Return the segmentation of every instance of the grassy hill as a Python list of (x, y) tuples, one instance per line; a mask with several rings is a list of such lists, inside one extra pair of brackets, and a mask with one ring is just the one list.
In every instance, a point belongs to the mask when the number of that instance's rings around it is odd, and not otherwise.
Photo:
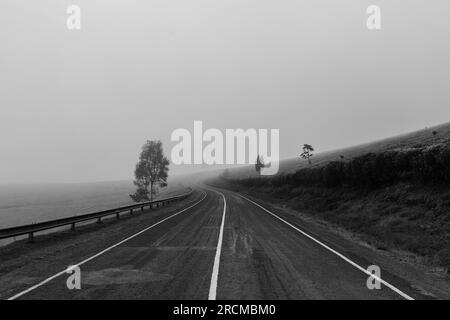
[[(378, 153), (386, 151), (404, 150), (410, 148), (419, 148), (436, 144), (450, 143), (450, 122), (444, 124), (422, 129), (417, 131), (368, 143), (341, 149), (325, 152), (315, 154), (312, 158), (312, 165), (310, 166), (307, 161), (299, 158), (287, 159), (280, 162), (279, 174), (288, 173), (293, 173), (300, 169), (311, 167), (318, 167), (323, 166), (332, 161), (342, 161), (341, 155), (347, 161), (353, 158), (369, 153)], [(254, 166), (246, 166), (229, 170), (233, 178), (238, 178), (242, 179), (250, 177), (257, 177)], [(432, 134), (436, 131), (436, 135)]]
[(304, 160), (291, 159), (281, 163), (281, 172), (278, 176), (255, 177), (253, 166), (231, 170), (227, 177), (222, 176), (210, 182), (215, 185), (244, 193), (274, 204), (285, 206), (294, 210), (331, 223), (358, 235), (366, 241), (379, 248), (404, 250), (425, 258), (428, 263), (450, 269), (450, 123), (441, 125), (391, 138), (349, 148), (318, 154), (311, 166)]

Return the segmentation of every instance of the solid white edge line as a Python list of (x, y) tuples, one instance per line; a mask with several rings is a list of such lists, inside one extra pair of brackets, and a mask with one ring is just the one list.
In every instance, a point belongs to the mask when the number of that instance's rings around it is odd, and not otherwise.
[(377, 280), (381, 283), (407, 300), (414, 300), (414, 299), (394, 286), (377, 276), (372, 274), (367, 270), (335, 250), (303, 231), (298, 228), (277, 215), (255, 202), (240, 194), (238, 195), (257, 206), (273, 216), (291, 227), (303, 235), (312, 240), (318, 244), (336, 255), (345, 261), (366, 274)]
[[(172, 218), (192, 208), (201, 202), (206, 198), (206, 193), (204, 193), (202, 198), (199, 201), (192, 205), (167, 217), (160, 221), (146, 228), (123, 240), (115, 244), (92, 256), (88, 258), (77, 264), (73, 265), (73, 267), (78, 267), (92, 260), (101, 255), (122, 244), (149, 230), (150, 229)], [(66, 273), (68, 269), (66, 269), (54, 275), (31, 287), (7, 299), (8, 300), (14, 300), (38, 288), (56, 278)]]
[(217, 288), (219, 270), (221, 253), (222, 247), (223, 235), (225, 220), (226, 211), (227, 205), (225, 197), (221, 192), (215, 191), (221, 195), (223, 199), (224, 203), (222, 218), (219, 234), (218, 242), (215, 256), (213, 268), (209, 293), (208, 300), (216, 300)]

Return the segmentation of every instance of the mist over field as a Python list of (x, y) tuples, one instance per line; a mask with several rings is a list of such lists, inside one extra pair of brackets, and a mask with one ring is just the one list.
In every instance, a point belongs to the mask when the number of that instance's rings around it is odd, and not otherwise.
[[(98, 211), (109, 209), (134, 203), (128, 195), (133, 193), (135, 189), (132, 180), (128, 181), (115, 181), (91, 183), (31, 185), (0, 185), (0, 229), (14, 226), (34, 223)], [(160, 191), (160, 197), (182, 192), (183, 188), (175, 182), (168, 187)]]
[[(2, 155), (0, 170), (0, 183), (63, 183), (130, 179), (140, 148), (147, 138), (162, 140), (166, 155), (174, 144), (170, 139), (171, 133), (178, 128), (192, 129), (194, 120), (203, 120), (206, 129), (264, 128), (280, 130), (280, 159), (295, 157), (302, 143), (312, 144), (317, 150), (326, 151), (389, 137), (448, 121), (449, 115), (448, 85), (450, 60), (448, 34), (450, 25), (448, 0), (436, 0), (438, 5), (419, 0), (399, 1), (380, 0), (382, 9), (382, 29), (377, 31), (366, 30), (367, 2), (352, 0), (280, 1), (267, 0), (189, 1), (184, 0), (164, 1), (86, 0), (76, 0), (82, 11), (82, 28), (71, 32), (66, 27), (68, 1), (31, 1), (3, 0), (0, 4), (0, 70), (0, 148)], [(195, 172), (190, 166), (171, 166), (171, 174)], [(27, 159), (32, 153), (33, 161)]]

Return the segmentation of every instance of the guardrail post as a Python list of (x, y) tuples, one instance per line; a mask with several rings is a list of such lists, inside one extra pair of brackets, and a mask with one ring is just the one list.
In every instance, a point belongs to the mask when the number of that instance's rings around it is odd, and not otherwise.
[(28, 235), (28, 241), (30, 242), (34, 242), (34, 233), (32, 232), (31, 231)]
[(120, 218), (120, 212), (118, 211), (116, 211), (116, 219), (119, 220)]
[(72, 223), (71, 226), (71, 231), (75, 231), (75, 223)]
[(144, 210), (144, 206), (141, 207), (141, 212), (145, 211)]
[(130, 209), (130, 215), (133, 215), (133, 209)]
[(97, 223), (102, 223), (102, 217), (98, 217), (97, 219)]

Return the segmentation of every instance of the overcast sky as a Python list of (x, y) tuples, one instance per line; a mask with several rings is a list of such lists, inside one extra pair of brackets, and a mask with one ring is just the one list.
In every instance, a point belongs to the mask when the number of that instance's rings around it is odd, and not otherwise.
[[(148, 139), (162, 139), (168, 156), (172, 145), (170, 135), (175, 128), (192, 129), (194, 120), (202, 120), (206, 128), (280, 128), (281, 158), (298, 156), (301, 143), (310, 143), (319, 151), (339, 148), (411, 131), (450, 120), (450, 2), (446, 0), (371, 0), (117, 0), (1, 0), (0, 7), (0, 183), (31, 183), (72, 182), (131, 179), (141, 146)], [(380, 5), (382, 12), (382, 31), (369, 31), (366, 27), (366, 8), (371, 4)], [(66, 26), (68, 4), (78, 4), (82, 11), (82, 29), (70, 32)], [(172, 167), (172, 172), (185, 172), (184, 168)]]

